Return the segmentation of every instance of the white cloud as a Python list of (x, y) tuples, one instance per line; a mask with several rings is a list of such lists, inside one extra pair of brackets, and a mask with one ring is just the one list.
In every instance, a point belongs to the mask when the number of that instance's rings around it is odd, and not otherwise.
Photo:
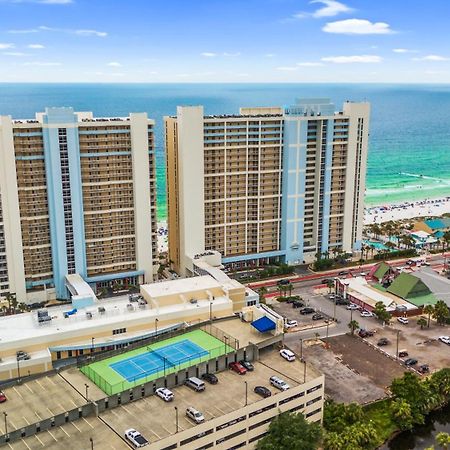
[(45, 48), (45, 46), (40, 44), (29, 44), (27, 47), (31, 49), (41, 49)]
[(70, 4), (74, 2), (71, 0), (38, 0), (37, 3), (44, 4), (60, 4), (58, 5)]
[(339, 21), (327, 23), (322, 29), (323, 31), (328, 33), (343, 34), (354, 34), (358, 35), (369, 34), (389, 34), (393, 33), (393, 31), (388, 23), (380, 22), (373, 23), (368, 20), (362, 19), (348, 19)]
[(450, 59), (450, 58), (439, 55), (434, 54), (430, 54), (420, 58), (413, 58), (414, 61), (449, 61)]
[[(208, 57), (216, 57), (217, 55), (216, 53), (210, 52), (203, 52), (202, 51), (201, 56)], [(183, 73), (182, 75), (184, 75)]]
[(14, 44), (10, 43), (0, 43), (0, 50), (14, 48), (15, 46)]
[(296, 64), (298, 65), (296, 66), (306, 67), (310, 67), (323, 66), (324, 64), (320, 62), (301, 62)]
[(94, 30), (90, 29), (77, 29), (75, 30), (71, 29), (67, 29), (57, 28), (45, 26), (38, 26), (40, 27), (29, 29), (18, 29), (8, 30), (8, 33), (17, 34), (21, 34), (38, 33), (43, 31), (52, 32), (58, 32), (78, 35), (81, 36), (90, 36), (105, 37), (109, 34), (107, 32)]
[(298, 70), (298, 67), (292, 66), (279, 66), (281, 67), (277, 67), (276, 70), (283, 71), (294, 71)]
[(276, 56), (276, 55), (272, 53), (268, 53), (263, 56), (267, 58), (271, 58), (275, 56)]
[(325, 62), (330, 62), (339, 64), (354, 63), (379, 63), (383, 60), (380, 56), (376, 55), (355, 55), (351, 56), (340, 56), (324, 57), (320, 59)]
[(111, 67), (121, 67), (122, 65), (121, 63), (117, 62), (109, 62), (107, 65)]
[(353, 11), (353, 9), (344, 4), (334, 0), (314, 0), (309, 3), (319, 3), (325, 5), (314, 12), (312, 16), (316, 18), (326, 17), (330, 17), (335, 16), (341, 13), (345, 13)]
[(27, 56), (27, 54), (22, 52), (3, 52), (3, 55), (10, 56), (14, 56), (18, 57)]
[(36, 61), (34, 62), (27, 62), (23, 64), (26, 66), (60, 66), (63, 64), (59, 62), (46, 62)]
[(89, 36), (106, 37), (108, 34), (106, 32), (94, 30), (86, 29), (80, 29), (74, 31), (75, 34), (83, 36)]
[(409, 49), (403, 48), (396, 48), (391, 50), (395, 53), (403, 54), (408, 53), (418, 53), (416, 52), (418, 51)]

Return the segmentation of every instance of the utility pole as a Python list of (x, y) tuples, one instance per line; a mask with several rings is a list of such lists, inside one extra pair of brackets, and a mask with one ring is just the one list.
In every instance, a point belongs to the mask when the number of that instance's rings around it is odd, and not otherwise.
[(303, 360), (303, 340), (304, 339), (300, 338), (300, 359)]
[(245, 385), (245, 406), (249, 405), (248, 404), (248, 385), (247, 381), (244, 381)]
[(176, 405), (174, 408), (175, 409), (176, 417), (176, 432), (177, 434), (179, 430), (178, 421), (178, 409)]
[(94, 442), (92, 437), (90, 437), (91, 449), (92, 450), (94, 450)]
[(157, 318), (155, 318), (155, 334), (156, 338), (158, 334), (158, 325), (159, 319)]
[(89, 386), (86, 382), (85, 385), (85, 398), (87, 402), (88, 400), (88, 392)]
[(91, 339), (91, 354), (94, 353), (94, 343), (95, 339), (93, 336)]
[(3, 412), (4, 416), (5, 429), (5, 433), (6, 435), (8, 434), (7, 423), (7, 413), (5, 412)]
[(399, 338), (400, 330), (397, 330), (396, 348), (396, 357), (398, 360), (399, 356)]

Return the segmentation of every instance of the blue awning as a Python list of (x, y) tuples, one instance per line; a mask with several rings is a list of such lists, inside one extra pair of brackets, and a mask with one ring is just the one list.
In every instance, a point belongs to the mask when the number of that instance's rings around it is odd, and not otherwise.
[(252, 322), (251, 325), (256, 328), (259, 332), (263, 333), (268, 331), (273, 330), (276, 328), (276, 324), (270, 319), (266, 316), (264, 316)]

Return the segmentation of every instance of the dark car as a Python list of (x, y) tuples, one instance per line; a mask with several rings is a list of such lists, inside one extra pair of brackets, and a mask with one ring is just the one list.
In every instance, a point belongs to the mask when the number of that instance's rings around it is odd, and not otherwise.
[(265, 398), (270, 397), (271, 395), (271, 391), (267, 388), (263, 386), (257, 386), (254, 388), (254, 392), (259, 395)]
[(218, 379), (216, 375), (210, 373), (206, 373), (202, 375), (202, 379), (206, 381), (211, 384), (216, 384), (218, 383)]
[(337, 274), (340, 276), (344, 276), (349, 274), (349, 271), (341, 271)]
[(239, 363), (248, 371), (253, 371), (254, 369), (254, 367), (252, 363), (246, 360), (240, 360)]
[(333, 282), (334, 284), (334, 281), (333, 280), (329, 278), (324, 278), (326, 279), (322, 279), (321, 284), (328, 284), (329, 282)]
[(324, 317), (323, 315), (319, 313), (315, 313), (312, 317), (312, 321), (313, 319), (314, 321), (323, 319)]
[(229, 368), (235, 372), (240, 375), (245, 375), (247, 371), (247, 369), (239, 363), (237, 362), (233, 362), (229, 363)]
[(0, 403), (3, 403), (7, 401), (7, 398), (5, 394), (1, 391), (0, 392)]
[(276, 283), (279, 285), (286, 285), (290, 284), (290, 280), (286, 279), (281, 279), (283, 280), (280, 280)]
[(429, 366), (426, 364), (422, 364), (424, 365), (420, 365), (418, 369), (416, 369), (420, 372), (418, 373), (426, 374), (424, 373), (429, 373)]
[(380, 346), (384, 346), (389, 344), (390, 343), (388, 339), (386, 338), (382, 338), (378, 340), (377, 345)]
[(295, 299), (292, 303), (292, 307), (295, 308), (300, 308), (304, 306), (304, 303), (300, 301), (296, 300)]
[(336, 300), (336, 304), (339, 305), (348, 305), (349, 303), (349, 301), (345, 299), (341, 298), (337, 298)]
[(315, 312), (314, 308), (309, 307), (305, 307), (300, 310), (300, 314), (305, 315), (311, 314)]
[(369, 337), (374, 335), (374, 333), (373, 332), (368, 330), (360, 329), (358, 333), (359, 336), (363, 338)]
[(410, 358), (406, 359), (404, 363), (405, 363), (406, 366), (411, 367), (409, 366), (414, 366), (418, 361), (414, 358)]

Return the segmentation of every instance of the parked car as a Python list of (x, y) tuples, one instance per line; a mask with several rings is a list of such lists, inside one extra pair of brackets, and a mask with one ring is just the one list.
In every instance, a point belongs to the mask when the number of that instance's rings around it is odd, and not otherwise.
[(429, 366), (427, 364), (423, 364), (419, 366), (417, 370), (418, 370), (418, 372), (422, 374), (429, 373)]
[(335, 294), (329, 294), (328, 297), (330, 300), (335, 300), (336, 297)]
[(361, 317), (373, 317), (374, 315), (373, 313), (369, 311), (363, 310), (362, 312), (361, 310), (361, 314), (360, 312)]
[(288, 329), (293, 328), (298, 326), (298, 322), (295, 320), (291, 320), (287, 319), (284, 325), (285, 329)]
[(7, 401), (7, 397), (6, 396), (3, 392), (4, 391), (0, 391), (0, 403), (3, 403)]
[(314, 308), (309, 307), (305, 307), (300, 310), (300, 314), (305, 315), (311, 314), (315, 312)]
[(205, 419), (202, 413), (193, 407), (188, 407), (186, 410), (186, 416), (198, 424), (202, 423), (206, 420)]
[(240, 375), (245, 375), (247, 371), (247, 369), (238, 362), (233, 362), (229, 363), (229, 369), (233, 370), (235, 372)]
[(30, 355), (26, 352), (22, 351), (17, 351), (16, 353), (16, 357), (18, 361), (24, 360), (28, 360), (30, 359)]
[(158, 396), (165, 401), (168, 402), (172, 401), (174, 399), (174, 395), (173, 392), (168, 389), (164, 387), (163, 387), (156, 389), (156, 391), (155, 391), (157, 395)]
[(149, 441), (144, 437), (137, 431), (134, 429), (129, 429), (125, 431), (125, 438), (132, 443), (135, 448), (140, 448), (149, 445)]
[(416, 365), (418, 361), (416, 360), (418, 359), (413, 358), (410, 358), (406, 359), (404, 363), (405, 363), (405, 365), (409, 367), (412, 366)]
[(398, 355), (401, 358), (407, 357), (408, 355), (408, 351), (405, 349), (401, 349), (403, 350), (399, 350)]
[(244, 360), (240, 360), (239, 363), (248, 371), (252, 371), (254, 370), (254, 366), (253, 365), (250, 361)]
[(341, 276), (345, 276), (349, 274), (349, 271), (341, 271), (337, 273), (339, 274), (337, 275)]
[(346, 299), (342, 299), (344, 298), (337, 297), (336, 302), (337, 305), (349, 305), (349, 301)]
[(374, 333), (373, 332), (368, 330), (360, 329), (358, 333), (359, 336), (363, 338), (369, 337), (374, 335)]
[(384, 346), (389, 344), (391, 342), (386, 338), (380, 338), (377, 343), (378, 346)]
[(290, 280), (288, 279), (284, 279), (280, 280), (276, 283), (279, 285), (288, 285), (290, 284)]
[(204, 373), (201, 378), (206, 381), (213, 385), (218, 383), (218, 379), (216, 375), (209, 373)]
[(271, 395), (271, 391), (267, 388), (263, 386), (257, 386), (254, 388), (254, 392), (264, 398), (270, 397)]
[(359, 306), (355, 304), (351, 303), (349, 303), (346, 308), (348, 310), (358, 310), (359, 308)]
[(295, 361), (295, 353), (288, 349), (283, 349), (281, 350), (280, 351), (280, 355), (285, 359), (290, 362)]
[(292, 307), (295, 308), (300, 308), (304, 306), (304, 303), (298, 300), (294, 300), (292, 303)]
[(314, 315), (313, 313), (312, 320), (314, 320), (314, 321), (323, 319), (325, 317), (320, 313), (315, 313)]
[(441, 336), (437, 339), (440, 341), (448, 345), (450, 345), (450, 337), (448, 336)]
[(326, 278), (321, 280), (321, 284), (327, 284), (331, 281), (332, 282), (334, 282), (334, 280), (330, 278)]
[(397, 317), (397, 321), (400, 323), (405, 325), (409, 323), (408, 319), (404, 317)]
[(276, 376), (271, 376), (270, 379), (270, 384), (277, 388), (278, 389), (284, 391), (289, 389), (290, 387), (285, 381)]

